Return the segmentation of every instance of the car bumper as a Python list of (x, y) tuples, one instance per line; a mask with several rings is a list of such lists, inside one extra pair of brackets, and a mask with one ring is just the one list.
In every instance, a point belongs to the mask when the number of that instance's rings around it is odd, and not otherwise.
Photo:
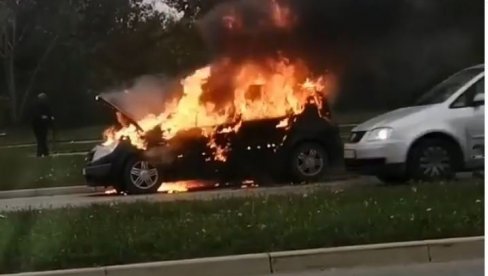
[(344, 146), (344, 155), (345, 165), (347, 170), (364, 174), (378, 175), (381, 174), (397, 174), (405, 171), (405, 164), (407, 148), (406, 148), (405, 144), (400, 141), (388, 141), (390, 142), (372, 143), (346, 143)]
[(87, 165), (83, 170), (83, 174), (87, 183), (88, 186), (93, 186), (91, 187), (100, 186), (108, 186), (111, 178), (112, 166), (111, 164), (93, 164), (91, 165)]

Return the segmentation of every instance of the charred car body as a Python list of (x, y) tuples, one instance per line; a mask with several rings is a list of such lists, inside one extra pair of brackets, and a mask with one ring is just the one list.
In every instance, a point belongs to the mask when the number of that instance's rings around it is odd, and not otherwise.
[[(340, 167), (343, 161), (343, 146), (337, 125), (332, 122), (327, 101), (322, 97), (310, 98), (301, 113), (288, 116), (221, 124), (210, 128), (214, 129), (212, 136), (204, 135), (204, 128), (198, 127), (182, 130), (169, 139), (164, 139), (159, 127), (145, 133), (146, 148), (142, 150), (134, 146), (129, 139), (123, 137), (116, 143), (98, 145), (89, 153), (84, 171), (85, 178), (90, 186), (111, 186), (118, 190), (131, 194), (152, 193), (156, 192), (162, 183), (181, 180), (200, 179), (211, 179), (223, 184), (247, 179), (281, 181), (309, 182), (322, 180), (333, 168)], [(97, 96), (98, 100), (119, 112), (119, 123), (133, 125), (140, 128), (137, 124), (139, 115), (134, 116), (134, 112), (124, 110), (122, 102), (135, 100), (127, 99), (130, 93), (107, 93)], [(149, 113), (152, 105), (159, 103), (152, 97), (150, 102), (139, 102), (137, 112)], [(239, 131), (226, 131), (238, 127)]]

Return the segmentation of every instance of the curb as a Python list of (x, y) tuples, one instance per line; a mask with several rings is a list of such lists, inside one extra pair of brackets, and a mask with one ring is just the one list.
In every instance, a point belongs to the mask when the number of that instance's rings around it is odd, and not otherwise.
[(297, 271), (316, 270), (345, 267), (370, 266), (438, 262), (445, 262), (459, 260), (464, 260), (484, 257), (484, 235), (475, 237), (469, 237), (419, 241), (389, 243), (316, 249), (253, 254), (193, 259), (110, 266), (105, 267), (22, 273), (4, 275), (29, 276), (55, 276), (59, 275), (82, 276), (136, 275), (143, 276), (163, 275), (168, 276), (187, 276), (200, 275), (205, 276), (222, 275), (237, 276), (264, 275)]
[(30, 197), (49, 196), (62, 195), (79, 194), (83, 194), (104, 191), (100, 187), (94, 188), (96, 187), (80, 186), (68, 186), (66, 187), (56, 187), (48, 188), (30, 189), (12, 190), (4, 191), (0, 191), (0, 199), (25, 198)]
[(273, 273), (278, 273), (309, 270), (322, 270), (332, 268), (339, 268), (361, 266), (378, 266), (419, 263), (442, 262), (480, 258), (484, 256), (484, 236), (472, 237), (405, 242), (340, 247), (336, 248), (330, 248), (280, 252), (270, 253), (270, 266)]
[[(81, 186), (75, 186), (53, 187), (49, 188), (29, 189), (10, 190), (4, 191), (0, 191), (0, 200), (3, 199), (26, 198), (31, 197), (52, 196), (61, 195), (84, 194), (102, 192), (106, 191), (104, 187), (93, 187), (85, 186), (79, 185)], [(345, 181), (351, 181), (357, 178), (356, 176), (345, 173), (338, 172), (338, 173), (333, 175), (329, 177), (323, 182), (316, 183), (312, 184), (309, 188), (315, 188), (316, 185), (321, 185), (321, 186), (329, 184), (336, 182)], [(279, 186), (285, 189), (291, 187), (298, 187), (296, 186)], [(268, 186), (272, 188), (275, 186)]]

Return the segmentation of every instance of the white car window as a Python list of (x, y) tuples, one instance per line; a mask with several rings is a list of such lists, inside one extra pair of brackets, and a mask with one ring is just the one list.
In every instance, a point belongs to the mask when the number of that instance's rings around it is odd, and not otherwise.
[(484, 77), (483, 77), (470, 87), (452, 103), (450, 107), (453, 108), (461, 108), (468, 107), (472, 106), (472, 102), (474, 98), (475, 95), (480, 94), (484, 94)]
[(460, 88), (477, 75), (483, 71), (483, 68), (474, 68), (461, 71), (451, 76), (442, 82), (433, 87), (431, 90), (419, 98), (415, 105), (429, 105), (434, 104), (441, 103), (448, 99), (454, 93)]

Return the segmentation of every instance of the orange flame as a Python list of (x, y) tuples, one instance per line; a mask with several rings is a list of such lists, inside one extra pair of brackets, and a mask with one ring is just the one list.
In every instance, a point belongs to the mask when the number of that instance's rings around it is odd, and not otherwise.
[[(163, 139), (171, 139), (181, 130), (199, 127), (203, 130), (203, 135), (211, 139), (207, 146), (214, 150), (214, 160), (225, 161), (225, 155), (229, 150), (228, 146), (223, 147), (217, 145), (212, 137), (217, 131), (216, 127), (209, 128), (207, 127), (228, 124), (232, 126), (221, 129), (219, 133), (238, 132), (243, 121), (283, 117), (301, 113), (311, 97), (314, 104), (320, 104), (320, 99), (316, 96), (319, 90), (323, 95), (328, 95), (329, 81), (324, 76), (314, 79), (310, 77), (307, 69), (300, 61), (292, 62), (285, 58), (270, 58), (263, 61), (248, 61), (234, 65), (228, 59), (223, 59), (209, 66), (203, 67), (180, 81), (182, 88), (182, 96), (165, 104), (162, 114), (150, 114), (137, 122), (142, 129), (142, 132), (132, 125), (127, 126), (117, 131), (109, 128), (105, 133), (105, 144), (115, 143), (124, 138), (128, 139), (133, 145), (140, 149), (146, 149), (145, 133), (155, 128), (160, 128), (163, 134)], [(227, 69), (228, 66), (234, 73), (229, 80), (232, 84), (231, 97), (225, 102), (202, 101), (202, 96), (207, 92), (206, 87), (214, 69)], [(285, 127), (289, 125), (289, 121), (282, 121), (276, 127)]]
[(163, 183), (158, 190), (158, 192), (169, 193), (180, 193), (189, 191), (189, 190), (208, 186), (209, 185), (204, 182), (196, 180), (192, 180), (188, 181), (183, 181), (173, 182)]
[(278, 3), (277, 0), (271, 0), (271, 11), (273, 22), (276, 27), (283, 28), (289, 28), (292, 24), (293, 23), (292, 18), (292, 13), (290, 8), (281, 4)]

